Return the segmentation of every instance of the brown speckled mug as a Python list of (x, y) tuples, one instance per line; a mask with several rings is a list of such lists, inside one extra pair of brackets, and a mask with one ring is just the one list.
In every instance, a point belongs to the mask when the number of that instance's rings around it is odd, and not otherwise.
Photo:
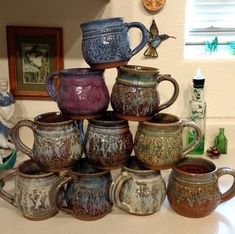
[[(228, 200), (235, 196), (235, 170), (231, 168), (227, 167), (222, 167), (217, 169), (214, 163), (208, 160), (201, 158), (183, 158), (174, 166), (171, 173), (169, 177), (167, 189), (167, 195), (170, 205), (175, 211), (181, 215), (189, 217), (197, 218), (206, 216), (210, 214), (219, 204)], [(233, 183), (231, 187), (226, 191), (222, 193), (220, 190), (218, 182), (219, 178), (225, 175), (229, 175), (233, 177)]]

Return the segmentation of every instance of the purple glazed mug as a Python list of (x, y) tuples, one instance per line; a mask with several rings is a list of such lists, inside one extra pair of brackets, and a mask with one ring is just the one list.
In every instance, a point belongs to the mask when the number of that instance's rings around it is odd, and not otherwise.
[[(53, 100), (57, 102), (58, 107), (65, 116), (70, 119), (89, 119), (100, 116), (103, 112), (107, 110), (109, 102), (109, 95), (108, 90), (103, 77), (104, 70), (92, 70), (89, 68), (74, 68), (70, 69), (65, 69), (59, 72), (55, 72), (50, 74), (46, 79), (46, 88), (49, 95)], [(55, 87), (54, 80), (59, 77), (59, 84), (58, 88)]]

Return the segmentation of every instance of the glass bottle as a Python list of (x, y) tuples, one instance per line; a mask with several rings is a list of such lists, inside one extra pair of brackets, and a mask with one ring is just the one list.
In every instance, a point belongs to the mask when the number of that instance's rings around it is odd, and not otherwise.
[(218, 135), (215, 138), (214, 142), (214, 146), (216, 146), (220, 151), (220, 153), (225, 154), (227, 153), (227, 149), (228, 141), (224, 133), (224, 128), (220, 128), (219, 131)]
[[(189, 104), (190, 106), (190, 111), (189, 116), (190, 114), (190, 120), (195, 122), (200, 128), (202, 133), (202, 138), (198, 146), (193, 149), (189, 154), (196, 155), (202, 155), (204, 154), (205, 134), (206, 111), (206, 103), (204, 99), (204, 86), (205, 80), (201, 73), (200, 69), (197, 69), (197, 72), (193, 79), (192, 99)], [(187, 139), (188, 143), (190, 143), (194, 140), (195, 136), (195, 130), (189, 128)]]

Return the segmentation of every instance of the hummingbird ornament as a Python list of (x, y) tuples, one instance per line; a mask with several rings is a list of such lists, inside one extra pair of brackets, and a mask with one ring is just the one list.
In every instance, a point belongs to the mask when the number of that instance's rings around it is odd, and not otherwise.
[(157, 26), (155, 20), (153, 20), (151, 26), (150, 25), (149, 38), (147, 43), (148, 45), (148, 47), (144, 53), (145, 56), (150, 57), (158, 57), (157, 48), (161, 43), (161, 42), (166, 40), (170, 38), (172, 38), (176, 39), (176, 37), (167, 35), (168, 34), (163, 34), (159, 35), (159, 31)]

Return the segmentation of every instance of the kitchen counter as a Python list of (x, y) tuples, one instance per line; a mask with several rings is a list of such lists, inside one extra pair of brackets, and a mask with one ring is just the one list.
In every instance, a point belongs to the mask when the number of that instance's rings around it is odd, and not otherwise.
[[(152, 215), (146, 216), (139, 216), (131, 215), (113, 206), (112, 212), (100, 219), (95, 221), (82, 221), (75, 218), (70, 215), (60, 212), (55, 216), (49, 219), (41, 221), (31, 221), (24, 218), (16, 208), (1, 199), (0, 200), (0, 228), (2, 234), (49, 234), (53, 233), (60, 234), (112, 234), (118, 233), (127, 234), (135, 233), (136, 234), (152, 233), (165, 234), (176, 234), (180, 233), (187, 234), (235, 234), (235, 228), (234, 216), (235, 206), (235, 198), (219, 205), (213, 213), (203, 218), (189, 218), (181, 216), (173, 211), (170, 207), (166, 197), (160, 211)], [(220, 158), (212, 161), (219, 167), (227, 166), (230, 167), (235, 168), (235, 156), (230, 152), (229, 154), (220, 156)], [(225, 191), (232, 183), (232, 177), (225, 175), (219, 181), (221, 191)], [(171, 170), (162, 170), (162, 175), (166, 182), (169, 174)], [(114, 179), (119, 174), (119, 170), (114, 170), (112, 173)], [(22, 160), (23, 156), (20, 156), (18, 160)], [(206, 156), (201, 156), (206, 158)]]

